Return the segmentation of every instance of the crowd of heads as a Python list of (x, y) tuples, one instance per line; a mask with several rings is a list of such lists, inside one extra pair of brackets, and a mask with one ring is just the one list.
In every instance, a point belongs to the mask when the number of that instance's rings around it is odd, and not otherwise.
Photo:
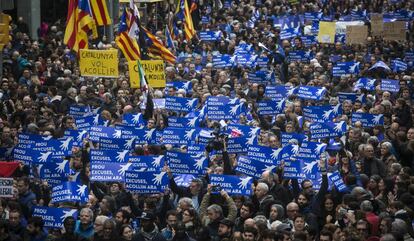
[[(261, 178), (254, 181), (252, 196), (231, 196), (223, 189), (216, 195), (208, 181), (209, 174), (235, 174), (238, 155), (226, 153), (224, 140), (222, 153), (210, 157), (207, 174), (194, 179), (186, 187), (177, 185), (168, 166), (164, 168), (170, 179), (170, 186), (164, 193), (147, 195), (132, 193), (124, 187), (124, 183), (90, 181), (90, 163), (88, 153), (93, 146), (86, 140), (81, 148), (74, 148), (69, 158), (71, 171), (80, 175), (81, 182), (89, 187), (89, 201), (84, 205), (75, 202), (51, 203), (51, 185), (31, 175), (31, 167), (22, 162), (13, 174), (15, 193), (13, 198), (0, 198), (0, 240), (139, 240), (230, 240), (261, 241), (316, 240), (327, 241), (380, 240), (385, 241), (413, 240), (414, 198), (414, 133), (413, 120), (414, 72), (411, 67), (401, 72), (369, 70), (379, 60), (390, 66), (391, 59), (404, 58), (406, 53), (414, 51), (412, 20), (408, 22), (406, 41), (385, 41), (380, 37), (368, 36), (365, 44), (347, 45), (338, 41), (332, 44), (314, 43), (307, 47), (299, 37), (281, 41), (281, 28), (273, 24), (274, 18), (320, 11), (335, 20), (356, 11), (371, 13), (406, 11), (412, 13), (413, 3), (409, 1), (304, 1), (252, 1), (238, 0), (222, 2), (218, 1), (198, 1), (196, 10), (192, 12), (196, 30), (221, 30), (222, 38), (217, 41), (186, 40), (181, 30), (174, 41), (177, 63), (165, 65), (166, 82), (191, 81), (192, 89), (169, 87), (165, 89), (150, 88), (148, 99), (140, 89), (130, 88), (127, 62), (121, 57), (119, 66), (120, 74), (118, 78), (81, 77), (77, 55), (63, 44), (64, 19), (53, 23), (43, 23), (36, 36), (29, 36), (27, 24), (21, 19), (12, 24), (13, 39), (3, 50), (3, 73), (0, 85), (0, 146), (6, 150), (18, 145), (18, 133), (37, 134), (59, 138), (69, 129), (76, 129), (75, 117), (68, 114), (71, 105), (88, 106), (92, 109), (101, 108), (100, 116), (111, 126), (121, 124), (123, 115), (130, 113), (143, 113), (146, 119), (146, 128), (161, 131), (168, 126), (168, 117), (185, 115), (159, 108), (148, 108), (153, 100), (169, 96), (199, 98), (199, 110), (210, 96), (224, 96), (240, 98), (249, 107), (250, 115), (241, 115), (237, 123), (260, 128), (259, 145), (282, 148), (281, 133), (308, 133), (310, 124), (307, 120), (299, 123), (305, 106), (340, 104), (338, 92), (354, 92), (354, 86), (359, 77), (369, 77), (377, 80), (374, 91), (359, 89), (357, 94), (365, 94), (366, 101), (342, 101), (342, 114), (335, 121), (344, 121), (349, 125), (346, 134), (336, 141), (341, 144), (338, 149), (329, 151), (318, 164), (323, 176), (318, 191), (312, 181), (283, 178), (283, 164), (273, 171), (264, 171)], [(234, 54), (235, 48), (242, 43), (251, 44), (256, 54), (270, 58), (266, 69), (274, 73), (276, 84), (290, 86), (308, 85), (326, 88), (327, 92), (321, 101), (303, 100), (294, 95), (289, 97), (283, 113), (273, 116), (258, 115), (258, 102), (269, 99), (266, 95), (266, 85), (249, 81), (249, 73), (257, 69), (250, 67), (215, 68), (211, 59), (220, 54)], [(166, 1), (147, 5), (146, 25), (162, 42), (166, 38), (162, 31), (176, 4)], [(43, 227), (47, 220), (32, 215), (34, 205), (79, 209), (78, 218), (67, 217), (61, 229)], [(357, 61), (361, 63), (359, 75), (332, 76), (332, 56), (338, 56), (339, 61)], [(360, 123), (351, 123), (351, 115), (356, 112), (384, 115), (384, 125), (367, 128)], [(185, 147), (157, 144), (136, 146), (134, 155), (161, 155), (171, 149), (185, 151)], [(310, 50), (314, 58), (307, 62), (291, 62), (277, 54), (280, 46), (286, 57), (290, 51)], [(348, 192), (339, 192), (333, 188), (329, 190), (327, 172), (340, 171)], [(380, 90), (380, 79), (394, 79), (399, 81), (400, 91), (396, 93)], [(117, 48), (115, 42), (109, 42), (105, 36), (90, 41), (90, 48), (101, 49)], [(218, 122), (206, 119), (201, 122), (202, 127), (214, 128)], [(248, 23), (258, 10), (260, 16), (251, 27)], [(258, 43), (264, 44), (270, 51), (265, 51)], [(209, 22), (201, 21), (205, 16), (209, 17)]]

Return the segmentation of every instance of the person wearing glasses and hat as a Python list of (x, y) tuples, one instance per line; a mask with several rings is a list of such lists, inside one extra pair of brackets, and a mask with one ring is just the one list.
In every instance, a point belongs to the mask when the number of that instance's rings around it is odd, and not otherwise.
[(166, 241), (166, 240), (160, 231), (155, 223), (156, 216), (151, 212), (142, 212), (141, 216), (139, 218), (141, 222), (141, 227), (140, 229), (133, 238), (132, 240), (135, 241)]

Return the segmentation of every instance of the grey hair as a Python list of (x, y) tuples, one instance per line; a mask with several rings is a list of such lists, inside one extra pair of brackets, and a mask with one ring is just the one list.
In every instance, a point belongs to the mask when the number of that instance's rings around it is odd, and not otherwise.
[(256, 188), (259, 187), (262, 189), (264, 189), (266, 192), (266, 194), (269, 190), (269, 188), (267, 184), (265, 183), (261, 183), (263, 182), (259, 183), (258, 183)]
[(93, 211), (89, 208), (82, 208), (80, 212), (80, 213), (85, 212), (87, 212), (91, 218), (92, 221), (94, 219), (94, 215)]
[(362, 202), (360, 206), (360, 209), (365, 212), (371, 212), (373, 211), (373, 207), (371, 202), (368, 200), (366, 200)]
[(109, 219), (109, 217), (102, 215), (98, 215), (95, 220), (95, 222), (97, 222), (101, 224), (104, 224), (105, 221)]
[(383, 145), (388, 148), (389, 152), (391, 150), (392, 146), (393, 145), (389, 142), (388, 141), (384, 142), (380, 145)]
[(186, 204), (192, 207), (193, 207), (193, 203), (191, 198), (185, 197), (179, 199), (178, 204), (180, 207), (180, 204)]
[(207, 211), (212, 211), (218, 213), (220, 213), (221, 216), (223, 213), (221, 206), (220, 206), (216, 204), (213, 204), (211, 205), (207, 208)]
[(77, 90), (74, 88), (72, 87), (70, 88), (66, 91), (67, 95), (71, 95), (69, 94), (73, 93), (77, 94)]
[(407, 226), (406, 222), (401, 219), (397, 218), (392, 223), (392, 229), (391, 227), (392, 232), (398, 233), (402, 235), (405, 235), (407, 232)]

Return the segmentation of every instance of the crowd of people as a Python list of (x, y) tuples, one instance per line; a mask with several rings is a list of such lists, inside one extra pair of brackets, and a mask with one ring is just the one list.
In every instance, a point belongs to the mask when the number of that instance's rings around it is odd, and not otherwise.
[[(260, 128), (259, 145), (275, 148), (282, 148), (281, 133), (308, 133), (310, 121), (299, 122), (304, 106), (335, 105), (340, 102), (338, 92), (365, 94), (367, 100), (346, 100), (341, 103), (342, 113), (336, 120), (346, 122), (348, 127), (345, 136), (335, 139), (340, 147), (328, 151), (318, 163), (322, 178), (319, 191), (311, 181), (284, 178), (284, 163), (272, 171), (263, 171), (261, 178), (254, 181), (252, 196), (230, 195), (222, 189), (218, 195), (208, 181), (210, 174), (241, 175), (235, 171), (239, 154), (228, 153), (226, 147), (227, 138), (221, 138), (221, 154), (207, 155), (209, 162), (207, 175), (193, 178), (188, 184), (177, 184), (168, 165), (163, 168), (170, 180), (169, 187), (164, 193), (150, 194), (131, 193), (122, 182), (90, 182), (90, 162), (88, 154), (93, 146), (86, 140), (80, 148), (74, 148), (68, 159), (73, 173), (80, 173), (80, 181), (89, 187), (89, 201), (85, 204), (73, 202), (51, 203), (51, 185), (32, 174), (31, 166), (21, 163), (12, 175), (16, 192), (14, 198), (0, 198), (0, 240), (81, 240), (188, 241), (192, 240), (209, 241), (287, 241), (291, 240), (350, 241), (362, 240), (403, 241), (414, 240), (414, 133), (413, 118), (414, 76), (413, 67), (405, 57), (414, 52), (414, 44), (412, 24), (414, 6), (411, 1), (329, 1), (242, 0), (226, 1), (197, 1), (197, 7), (192, 13), (196, 31), (208, 30), (221, 31), (221, 39), (215, 41), (185, 40), (182, 30), (174, 40), (177, 59), (176, 64), (166, 64), (165, 72), (167, 83), (192, 81), (192, 89), (169, 87), (165, 89), (150, 88), (148, 97), (144, 99), (144, 91), (130, 88), (127, 63), (120, 53), (120, 78), (94, 78), (81, 76), (76, 53), (63, 45), (64, 21), (42, 24), (38, 36), (29, 36), (27, 25), (21, 18), (13, 23), (12, 40), (3, 50), (3, 73), (0, 88), (0, 128), (2, 149), (9, 150), (18, 144), (18, 133), (30, 133), (61, 138), (67, 129), (77, 129), (75, 118), (69, 114), (70, 106), (88, 106), (92, 109), (100, 108), (100, 116), (112, 126), (121, 124), (123, 115), (129, 113), (143, 113), (147, 128), (161, 131), (168, 126), (169, 117), (186, 115), (154, 107), (153, 100), (171, 96), (199, 98), (197, 109), (201, 109), (209, 96), (227, 96), (243, 100), (249, 107), (249, 116), (241, 115), (237, 123)], [(321, 12), (326, 19), (337, 20), (356, 11), (369, 13), (406, 12), (408, 17), (406, 41), (386, 41), (379, 37), (368, 36), (365, 44), (347, 45), (341, 42), (305, 45), (300, 36), (281, 40), (281, 27), (274, 25), (274, 17), (302, 15), (306, 12)], [(290, 86), (310, 86), (325, 87), (327, 91), (322, 101), (303, 100), (294, 95), (289, 96), (283, 113), (274, 116), (258, 115), (257, 103), (269, 99), (265, 89), (274, 84)], [(249, 80), (249, 72), (257, 70), (247, 66), (216, 68), (212, 62), (213, 57), (222, 54), (234, 54), (236, 47), (243, 43), (252, 45), (254, 54), (268, 57), (266, 69), (275, 75), (274, 83), (259, 84)], [(44, 227), (45, 220), (32, 214), (34, 205), (79, 209), (78, 217), (66, 217), (61, 229)], [(148, 5), (147, 28), (165, 42), (162, 28), (176, 5), (167, 1)], [(168, 150), (186, 150), (181, 147), (157, 143), (136, 146), (133, 152), (137, 155), (163, 155)], [(335, 62), (360, 61), (360, 73), (337, 77), (332, 74), (333, 56), (337, 56)], [(360, 113), (383, 114), (385, 124), (369, 127), (351, 121), (354, 112)], [(382, 60), (388, 66), (396, 57), (408, 63), (407, 70), (397, 71), (370, 68)], [(339, 171), (348, 191), (340, 192), (334, 187), (328, 187), (328, 172)], [(380, 87), (381, 78), (399, 80), (400, 92), (382, 91)], [(355, 83), (361, 76), (376, 79), (374, 90), (354, 89)], [(311, 51), (312, 59), (302, 62), (288, 60), (289, 52), (297, 50)], [(105, 37), (90, 41), (90, 48), (104, 49), (117, 48), (114, 42), (108, 42)], [(204, 118), (199, 126), (208, 128), (215, 127), (218, 123)], [(258, 13), (259, 17), (251, 24), (252, 16)], [(301, 22), (301, 31), (310, 22)], [(367, 16), (364, 24), (371, 26)]]

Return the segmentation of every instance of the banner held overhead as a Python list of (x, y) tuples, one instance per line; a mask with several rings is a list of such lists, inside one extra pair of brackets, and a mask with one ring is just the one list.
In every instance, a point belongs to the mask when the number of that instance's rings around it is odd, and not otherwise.
[(79, 54), (80, 60), (80, 71), (82, 76), (103, 77), (119, 77), (118, 64), (118, 50), (112, 49), (114, 50), (97, 50), (81, 49)]

